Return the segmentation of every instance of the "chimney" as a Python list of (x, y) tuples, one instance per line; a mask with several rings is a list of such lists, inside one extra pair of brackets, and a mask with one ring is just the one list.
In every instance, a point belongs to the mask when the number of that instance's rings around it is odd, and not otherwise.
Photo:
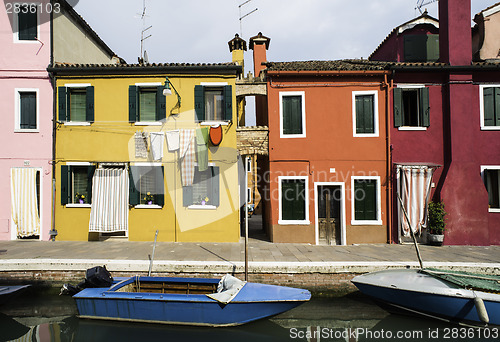
[(470, 65), (472, 61), (471, 4), (471, 0), (439, 0), (439, 35), (440, 61), (452, 65)]
[(267, 62), (266, 52), (269, 48), (270, 38), (263, 36), (260, 31), (257, 36), (250, 38), (250, 44), (249, 48), (253, 50), (254, 69), (254, 73), (255, 77), (259, 76), (261, 71), (266, 68), (262, 64), (263, 62)]
[(247, 46), (246, 41), (241, 38), (236, 33), (234, 38), (228, 42), (230, 52), (232, 52), (232, 61), (242, 66), (242, 67), (244, 71), (244, 51), (248, 50), (247, 49)]

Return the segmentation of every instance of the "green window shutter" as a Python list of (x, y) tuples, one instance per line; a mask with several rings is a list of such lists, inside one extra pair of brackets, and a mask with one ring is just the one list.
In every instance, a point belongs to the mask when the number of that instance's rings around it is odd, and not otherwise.
[(429, 34), (431, 35), (427, 35), (427, 61), (430, 62), (435, 62), (439, 60), (439, 34)]
[(422, 62), (426, 61), (427, 57), (427, 35), (423, 34), (421, 35), (406, 35), (404, 38), (404, 56), (405, 62)]
[(130, 166), (129, 173), (129, 204), (133, 206), (140, 204), (140, 195), (138, 187), (139, 179), (134, 179), (134, 175), (135, 175), (140, 178), (140, 172), (139, 167), (135, 166)]
[(282, 117), (283, 127), (283, 134), (302, 134), (302, 96), (282, 96), (282, 111), (283, 119)]
[(92, 194), (93, 182), (93, 178), (96, 167), (95, 165), (92, 165), (88, 167), (87, 172), (87, 187), (88, 201), (87, 203), (91, 204), (92, 202)]
[(67, 114), (67, 88), (65, 87), (58, 87), (58, 98), (59, 104), (58, 109), (59, 107), (59, 113), (58, 118), (59, 116), (59, 121), (63, 122), (68, 121)]
[(419, 115), (420, 115), (422, 126), (427, 127), (431, 126), (430, 125), (430, 115), (429, 94), (429, 88), (425, 87), (426, 88), (421, 88), (419, 89), (420, 111)]
[(360, 96), (356, 96), (355, 100), (356, 110), (356, 133), (360, 134), (365, 133), (374, 133), (374, 106), (373, 95), (362, 95)]
[(162, 207), (164, 206), (165, 187), (164, 178), (164, 166), (154, 168), (156, 169), (155, 182), (155, 186), (157, 190), (157, 194), (155, 194), (155, 204), (156, 204)]
[(223, 90), (224, 94), (223, 96), (224, 98), (224, 107), (225, 105), (224, 120), (228, 121), (232, 120), (233, 115), (232, 96), (232, 86), (228, 85), (226, 85)]
[(218, 207), (220, 204), (220, 188), (219, 171), (219, 167), (211, 167), (212, 172), (211, 185), (212, 186), (210, 200), (211, 204)]
[(500, 89), (499, 87), (495, 87), (495, 98), (494, 96), (495, 107), (494, 116), (493, 125), (498, 126), (500, 126)]
[(60, 176), (61, 182), (61, 205), (65, 205), (69, 203), (70, 203), (69, 197), (71, 192), (70, 189), (70, 167), (66, 165), (62, 165), (61, 168), (61, 178)]
[(360, 180), (355, 182), (355, 187), (354, 189), (355, 193), (355, 220), (376, 220), (376, 180)]
[(187, 207), (193, 204), (193, 190), (192, 186), (183, 186), (183, 206), (186, 207)]
[(157, 87), (156, 100), (156, 121), (161, 121), (166, 119), (166, 98), (163, 94), (164, 86), (159, 86)]
[[(20, 13), (18, 13), (18, 20), (19, 40), (37, 40), (37, 13), (32, 13), (32, 8), (27, 4), (23, 4), (20, 8)], [(28, 13), (21, 13), (26, 12)]]
[(393, 97), (394, 103), (394, 126), (397, 127), (401, 127), (403, 124), (403, 114), (402, 93), (402, 89), (400, 88), (394, 88), (394, 93)]
[(92, 123), (94, 122), (94, 87), (92, 86), (88, 86), (90, 87), (86, 87), (86, 121)]
[(283, 180), (281, 186), (282, 191), (281, 195), (282, 203), (282, 220), (305, 220), (305, 180)]
[(194, 97), (195, 103), (195, 120), (196, 122), (200, 122), (205, 121), (205, 107), (204, 90), (204, 86), (199, 85), (195, 85), (195, 93)]
[(495, 88), (489, 87), (483, 89), (483, 102), (484, 126), (494, 126), (495, 122)]
[(36, 110), (37, 112), (36, 106), (36, 92), (24, 92), (20, 94), (20, 129), (37, 129)]
[(129, 122), (137, 122), (138, 120), (138, 87), (134, 85), (130, 85), (132, 86), (129, 86)]

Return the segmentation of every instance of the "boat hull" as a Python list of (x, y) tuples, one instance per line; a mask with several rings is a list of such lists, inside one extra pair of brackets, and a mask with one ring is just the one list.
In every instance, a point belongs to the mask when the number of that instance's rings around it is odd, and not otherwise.
[(480, 318), (473, 297), (477, 296), (483, 300), (489, 319), (489, 325), (500, 325), (500, 295), (477, 291), (462, 289), (454, 285), (425, 274), (420, 273), (416, 270), (388, 270), (355, 277), (352, 281), (361, 292), (371, 297), (382, 307), (392, 312), (403, 312), (431, 317), (449, 321), (477, 325), (484, 325)]
[(22, 285), (18, 286), (0, 286), (0, 305), (1, 305), (7, 302), (17, 296), (22, 292), (29, 287), (31, 286), (29, 285)]
[[(310, 299), (310, 293), (305, 290), (261, 284), (247, 283), (231, 302), (227, 304), (223, 304), (202, 294), (175, 294), (119, 292), (109, 291), (110, 288), (86, 289), (74, 296), (80, 317), (85, 318), (109, 320), (206, 326), (232, 326), (239, 325), (285, 312)], [(146, 279), (142, 279), (143, 284)]]

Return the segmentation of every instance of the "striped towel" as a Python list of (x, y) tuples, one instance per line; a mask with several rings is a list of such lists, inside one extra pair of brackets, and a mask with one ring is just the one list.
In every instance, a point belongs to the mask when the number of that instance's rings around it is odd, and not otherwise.
[(195, 164), (195, 129), (184, 129), (180, 131), (180, 151), (179, 156), (181, 163), (182, 186), (192, 186), (194, 178)]

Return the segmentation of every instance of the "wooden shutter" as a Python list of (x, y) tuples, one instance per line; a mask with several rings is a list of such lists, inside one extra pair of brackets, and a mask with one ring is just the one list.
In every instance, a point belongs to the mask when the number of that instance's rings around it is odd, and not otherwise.
[(427, 51), (427, 61), (430, 62), (435, 62), (439, 60), (439, 35), (437, 34), (429, 34), (431, 35), (427, 35), (427, 45), (426, 43)]
[(224, 117), (224, 121), (228, 121), (232, 120), (233, 116), (232, 95), (232, 86), (228, 85), (227, 85), (223, 87), (224, 108), (225, 106)]
[(419, 35), (406, 35), (404, 38), (404, 62), (424, 62), (427, 58), (427, 51), (426, 53), (427, 45), (427, 35), (423, 34)]
[(355, 220), (376, 220), (376, 180), (356, 180), (355, 183)]
[(155, 201), (154, 203), (162, 207), (164, 206), (165, 187), (164, 176), (164, 168), (165, 167), (161, 166), (159, 167), (155, 167), (155, 189), (156, 187)]
[(282, 117), (283, 127), (283, 134), (302, 134), (302, 96), (282, 96), (282, 111), (283, 119)]
[(88, 86), (90, 87), (86, 87), (86, 121), (91, 123), (94, 122), (94, 87), (92, 86)]
[(87, 172), (87, 193), (88, 199), (87, 203), (91, 204), (92, 202), (92, 195), (93, 177), (95, 172), (96, 166), (94, 165), (92, 165), (88, 167)]
[(135, 166), (130, 166), (129, 173), (129, 204), (133, 206), (138, 205), (140, 202), (140, 195), (138, 187), (137, 188), (136, 183), (138, 184), (139, 179), (135, 179), (134, 180), (134, 175), (138, 177), (139, 178), (140, 176), (140, 172), (139, 167)]
[(394, 93), (393, 97), (394, 103), (394, 126), (397, 127), (401, 127), (403, 124), (403, 114), (402, 93), (402, 89), (400, 88), (394, 88)]
[(130, 85), (132, 86), (129, 86), (129, 122), (137, 122), (138, 120), (138, 87), (134, 85)]
[(70, 195), (71, 191), (70, 186), (70, 167), (66, 165), (62, 165), (61, 168), (61, 174), (60, 178), (61, 182), (61, 205), (65, 205), (69, 203), (70, 203)]
[(483, 106), (484, 126), (494, 126), (495, 120), (495, 88), (491, 87), (488, 87), (483, 89)]
[(281, 197), (282, 195), (282, 220), (305, 220), (305, 186), (305, 180), (282, 180), (281, 188), (282, 190)]
[(356, 133), (360, 134), (365, 133), (374, 133), (374, 106), (373, 95), (362, 95), (360, 96), (356, 96), (355, 100), (356, 110)]
[(58, 117), (61, 122), (69, 121), (67, 116), (68, 112), (67, 107), (67, 88), (65, 87), (58, 87), (58, 98), (59, 104), (58, 109), (59, 107), (59, 113)]
[(20, 98), (20, 129), (37, 129), (36, 114), (37, 110), (36, 105), (36, 92), (23, 92), (19, 94)]
[[(30, 4), (22, 4), (20, 9), (20, 13), (18, 13), (18, 24), (19, 40), (36, 40), (37, 36), (37, 13), (31, 13), (32, 10)], [(22, 13), (26, 11), (28, 13)]]
[(195, 99), (195, 120), (196, 122), (200, 122), (205, 121), (205, 105), (204, 90), (204, 86), (198, 85), (196, 85), (195, 88), (194, 101)]
[(211, 204), (218, 207), (220, 204), (220, 188), (219, 171), (219, 167), (211, 167), (212, 172), (211, 185), (211, 194), (210, 199), (211, 199), (209, 204)]
[(193, 191), (192, 186), (183, 186), (183, 206), (186, 207), (187, 207), (193, 204)]
[(500, 126), (500, 89), (499, 87), (495, 87), (494, 94), (495, 94), (494, 98), (495, 106), (494, 116), (493, 125), (498, 126)]
[(419, 91), (420, 111), (419, 115), (421, 120), (422, 126), (427, 127), (431, 126), (430, 125), (430, 116), (429, 95), (429, 88), (425, 87), (426, 88), (420, 88)]
[(159, 86), (157, 87), (156, 98), (156, 121), (166, 120), (166, 98), (163, 94), (164, 86)]

